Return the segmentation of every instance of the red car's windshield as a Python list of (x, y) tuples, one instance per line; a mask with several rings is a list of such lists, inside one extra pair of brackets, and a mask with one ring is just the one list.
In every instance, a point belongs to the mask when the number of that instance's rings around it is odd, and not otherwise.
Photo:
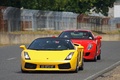
[(73, 38), (84, 39), (94, 39), (91, 33), (86, 31), (64, 31), (66, 32), (62, 32), (59, 36), (59, 37), (64, 38), (70, 38), (75, 39)]

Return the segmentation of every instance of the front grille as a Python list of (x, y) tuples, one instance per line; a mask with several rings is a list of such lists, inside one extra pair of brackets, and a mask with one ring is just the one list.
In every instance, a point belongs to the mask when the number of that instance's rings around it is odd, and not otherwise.
[(35, 64), (29, 63), (25, 63), (25, 68), (30, 69), (35, 69), (37, 65)]
[(59, 69), (70, 69), (71, 68), (70, 63), (66, 63), (64, 64), (60, 64), (58, 65)]

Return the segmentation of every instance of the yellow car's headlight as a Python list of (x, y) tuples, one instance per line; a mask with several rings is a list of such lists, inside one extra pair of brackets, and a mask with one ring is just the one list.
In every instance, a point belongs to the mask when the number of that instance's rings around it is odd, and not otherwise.
[(74, 53), (75, 52), (71, 52), (65, 59), (66, 60), (70, 60), (72, 57)]
[(26, 60), (30, 60), (30, 58), (27, 52), (24, 52), (24, 57)]

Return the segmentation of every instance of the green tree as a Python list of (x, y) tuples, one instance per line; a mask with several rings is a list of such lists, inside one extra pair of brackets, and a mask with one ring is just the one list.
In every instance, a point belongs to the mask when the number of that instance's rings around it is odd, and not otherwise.
[(8, 6), (19, 7), (17, 8), (23, 7), (29, 9), (45, 10), (60, 11), (68, 11), (78, 13), (81, 13), (79, 14), (83, 13), (90, 12), (91, 9), (96, 12), (98, 13), (100, 12), (105, 15), (106, 15), (107, 17), (109, 8), (113, 7), (113, 5), (116, 0), (1, 0), (0, 3), (0, 5), (4, 6)]
[(21, 1), (19, 0), (0, 0), (0, 6), (8, 6), (20, 8), (21, 6)]
[(79, 14), (83, 13), (90, 12), (90, 10), (93, 10), (94, 12), (99, 13), (100, 12), (106, 16), (108, 15), (109, 8), (113, 7), (114, 3), (116, 0), (63, 0), (66, 1), (65, 6), (63, 6), (64, 8), (63, 7), (64, 11), (71, 11), (77, 13), (81, 13)]
[(103, 14), (107, 16), (108, 14), (109, 8), (112, 8), (114, 6), (114, 2), (117, 0), (96, 0), (93, 4), (94, 11), (98, 13), (101, 12)]

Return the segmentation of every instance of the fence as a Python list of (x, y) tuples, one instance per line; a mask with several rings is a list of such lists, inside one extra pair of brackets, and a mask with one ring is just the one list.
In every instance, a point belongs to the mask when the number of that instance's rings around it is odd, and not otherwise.
[(120, 27), (117, 26), (120, 26), (116, 24), (119, 24), (118, 20), (116, 21), (115, 22), (116, 18), (114, 21), (114, 18), (105, 17), (93, 16), (79, 15), (77, 20), (78, 22), (77, 21), (78, 26), (77, 27), (79, 28), (91, 30), (96, 31), (103, 32), (112, 30), (116, 30)]
[(20, 10), (18, 8), (6, 7), (8, 8), (4, 7), (1, 7), (0, 10), (1, 13), (0, 14), (1, 15), (0, 22), (0, 31), (9, 31), (7, 32), (15, 31), (19, 31), (20, 29)]
[(49, 11), (33, 10), (25, 9), (19, 10), (18, 8), (8, 7), (0, 7), (0, 32), (6, 32), (19, 31), (23, 30), (21, 31), (31, 30), (35, 31), (43, 29), (48, 30), (59, 30), (76, 29), (87, 29), (91, 30), (105, 32), (103, 31), (117, 30), (119, 28), (120, 24), (120, 18), (116, 19), (112, 18), (108, 18), (99, 16), (91, 16), (81, 15), (71, 12), (63, 12)]
[(33, 10), (29, 10), (25, 9), (21, 11), (21, 15), (22, 27), (23, 30), (29, 30), (27, 29), (34, 30), (46, 29), (51, 30), (49, 29), (56, 30), (60, 30), (71, 29), (75, 29), (77, 25), (77, 20), (76, 22), (77, 14), (75, 14), (71, 12), (59, 12), (47, 11)]

